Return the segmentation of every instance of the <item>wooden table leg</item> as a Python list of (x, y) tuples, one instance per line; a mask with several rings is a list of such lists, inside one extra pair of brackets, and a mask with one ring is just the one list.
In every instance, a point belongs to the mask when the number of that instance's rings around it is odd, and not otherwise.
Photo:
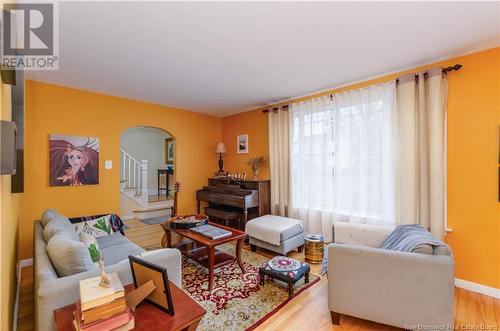
[(171, 246), (171, 234), (170, 230), (168, 230), (164, 229), (164, 234), (162, 238), (161, 243), (162, 248), (170, 248)]
[(242, 247), (244, 240), (244, 238), (242, 238), (237, 240), (236, 249), (236, 256), (237, 262), (243, 274), (245, 271), (241, 258), (241, 253)]
[(211, 291), (213, 286), (214, 275), (215, 255), (215, 247), (208, 247), (209, 269), (208, 267), (209, 275), (209, 291)]

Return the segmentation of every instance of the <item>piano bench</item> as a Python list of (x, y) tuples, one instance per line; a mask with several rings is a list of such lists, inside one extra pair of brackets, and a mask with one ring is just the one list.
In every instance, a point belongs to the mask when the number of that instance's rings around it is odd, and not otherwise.
[(266, 215), (252, 219), (247, 222), (245, 231), (248, 235), (251, 248), (253, 250), (255, 246), (269, 250), (284, 255), (293, 250), (296, 249), (301, 253), (304, 243), (304, 232), (302, 222), (294, 219), (272, 215)]
[(221, 219), (224, 221), (224, 225), (229, 226), (230, 226), (229, 222), (235, 221), (239, 222), (237, 224), (237, 229), (239, 229), (241, 225), (242, 213), (241, 211), (223, 207), (219, 208), (205, 207), (205, 215), (209, 216), (211, 218)]

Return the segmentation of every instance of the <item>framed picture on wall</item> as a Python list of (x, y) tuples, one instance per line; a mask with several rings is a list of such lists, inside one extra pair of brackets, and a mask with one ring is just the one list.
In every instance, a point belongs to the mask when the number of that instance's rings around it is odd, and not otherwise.
[(50, 186), (72, 186), (91, 185), (99, 183), (99, 138), (93, 137), (88, 137), (61, 135), (50, 134), (49, 137), (49, 182)]
[(174, 163), (175, 149), (175, 140), (172, 138), (168, 138), (166, 139), (165, 140), (165, 163), (168, 164), (172, 164)]
[(238, 135), (237, 138), (237, 153), (239, 154), (248, 153), (248, 134), (244, 134), (242, 135)]

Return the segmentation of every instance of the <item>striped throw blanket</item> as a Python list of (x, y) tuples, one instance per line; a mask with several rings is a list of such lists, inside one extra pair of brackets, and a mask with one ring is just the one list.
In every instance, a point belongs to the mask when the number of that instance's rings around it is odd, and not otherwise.
[(397, 251), (410, 252), (423, 245), (429, 245), (433, 247), (443, 246), (448, 250), (448, 254), (452, 257), (452, 252), (448, 245), (438, 239), (420, 225), (413, 224), (411, 225), (398, 225), (390, 235), (384, 241), (379, 248), (384, 249)]

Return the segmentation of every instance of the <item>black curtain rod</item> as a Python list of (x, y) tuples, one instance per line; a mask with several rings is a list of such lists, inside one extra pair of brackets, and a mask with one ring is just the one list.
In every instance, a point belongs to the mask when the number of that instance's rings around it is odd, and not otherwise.
[[(442, 71), (445, 75), (446, 74), (451, 71), (457, 71), (463, 67), (463, 65), (459, 64), (455, 64), (454, 66), (450, 66), (442, 69)], [(273, 108), (265, 109), (261, 112), (266, 113), (267, 113), (271, 111), (276, 112), (279, 110), (279, 107), (275, 107)], [(288, 105), (285, 105), (281, 106), (281, 109), (287, 111), (289, 106)], [(428, 74), (426, 73), (424, 73), (424, 78), (426, 78)], [(399, 79), (396, 79), (396, 84), (400, 83), (399, 82)], [(415, 76), (418, 80), (418, 75), (416, 75)], [(334, 95), (330, 95), (331, 98)]]
[[(279, 107), (273, 107), (275, 108), (265, 109), (261, 112), (266, 113), (267, 113), (271, 111), (276, 112), (279, 110)], [(290, 105), (284, 105), (280, 107), (283, 108), (281, 109), (287, 111), (289, 106)]]
[[(457, 71), (464, 66), (460, 64), (455, 64), (454, 66), (450, 66), (442, 69), (443, 74), (446, 74), (451, 71)], [(426, 78), (428, 77), (428, 73), (426, 71), (424, 74), (424, 78)], [(400, 83), (399, 82), (399, 79), (396, 79), (396, 84)], [(419, 76), (417, 75), (415, 75), (415, 79), (418, 79)]]

